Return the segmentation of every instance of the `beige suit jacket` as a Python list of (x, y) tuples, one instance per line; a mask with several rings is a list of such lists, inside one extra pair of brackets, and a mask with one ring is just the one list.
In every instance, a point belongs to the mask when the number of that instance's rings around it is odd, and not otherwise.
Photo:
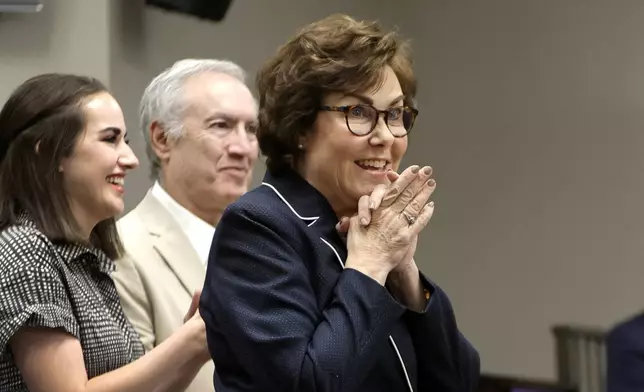
[[(139, 334), (145, 347), (148, 351), (165, 340), (183, 324), (183, 319), (189, 308), (194, 291), (202, 288), (205, 277), (205, 267), (184, 233), (170, 214), (153, 195), (149, 192), (133, 210), (118, 221), (117, 226), (126, 251), (126, 256), (116, 262), (117, 268), (113, 275), (125, 314)], [(200, 371), (186, 391), (193, 392), (214, 392), (213, 380), (214, 364), (210, 360)]]

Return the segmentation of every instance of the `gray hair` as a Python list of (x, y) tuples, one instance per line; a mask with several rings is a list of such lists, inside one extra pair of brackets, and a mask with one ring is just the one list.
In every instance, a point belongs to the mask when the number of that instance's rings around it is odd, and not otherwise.
[(152, 148), (149, 129), (153, 122), (159, 122), (163, 127), (165, 134), (170, 138), (179, 138), (183, 132), (182, 117), (185, 105), (182, 99), (182, 88), (186, 80), (193, 76), (209, 72), (227, 74), (245, 83), (246, 76), (245, 72), (239, 65), (227, 60), (205, 59), (184, 59), (176, 62), (153, 79), (144, 91), (139, 108), (139, 125), (144, 137), (146, 152), (150, 165), (152, 179), (158, 179), (161, 167), (159, 158)]

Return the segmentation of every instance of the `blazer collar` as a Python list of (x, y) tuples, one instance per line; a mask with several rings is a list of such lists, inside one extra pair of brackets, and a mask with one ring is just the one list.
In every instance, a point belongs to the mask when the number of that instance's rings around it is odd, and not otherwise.
[(203, 286), (205, 267), (188, 239), (179, 225), (165, 208), (149, 191), (136, 209), (140, 219), (147, 229), (151, 237), (154, 249), (159, 253), (169, 267), (173, 271), (188, 293), (192, 295), (195, 289)]
[(328, 201), (320, 192), (293, 170), (289, 170), (275, 175), (267, 171), (261, 184), (271, 189), (289, 208), (292, 212), (312, 229), (316, 230), (320, 235), (333, 243), (335, 248), (344, 248), (344, 242), (335, 229), (338, 219)]
[(322, 224), (337, 223), (337, 218), (333, 210), (325, 197), (309, 183), (293, 170), (289, 170), (277, 175), (272, 174), (267, 171), (263, 180), (262, 185), (267, 186), (273, 190), (277, 195), (291, 210), (294, 214), (311, 226)]

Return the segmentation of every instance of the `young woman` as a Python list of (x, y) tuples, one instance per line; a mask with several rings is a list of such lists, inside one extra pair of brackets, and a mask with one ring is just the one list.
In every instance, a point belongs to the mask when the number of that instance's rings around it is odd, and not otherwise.
[(122, 250), (113, 218), (123, 211), (124, 180), (128, 171), (137, 167), (138, 161), (127, 143), (123, 114), (118, 104), (101, 83), (93, 78), (59, 74), (47, 74), (32, 78), (17, 88), (0, 111), (0, 391), (64, 392), (117, 391), (176, 391), (184, 389), (208, 357), (203, 323), (194, 304), (182, 329), (161, 345), (146, 354), (138, 336), (124, 315), (110, 274)]

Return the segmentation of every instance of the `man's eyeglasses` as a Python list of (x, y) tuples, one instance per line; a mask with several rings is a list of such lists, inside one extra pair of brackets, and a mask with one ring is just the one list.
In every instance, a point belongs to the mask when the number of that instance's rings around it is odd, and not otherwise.
[(371, 105), (363, 104), (358, 105), (336, 106), (322, 106), (319, 110), (340, 112), (344, 113), (347, 126), (350, 132), (357, 136), (365, 136), (371, 133), (376, 127), (380, 114), (384, 114), (385, 123), (394, 137), (403, 137), (409, 134), (413, 126), (418, 113), (417, 109), (406, 106), (393, 107), (385, 110), (379, 110)]

